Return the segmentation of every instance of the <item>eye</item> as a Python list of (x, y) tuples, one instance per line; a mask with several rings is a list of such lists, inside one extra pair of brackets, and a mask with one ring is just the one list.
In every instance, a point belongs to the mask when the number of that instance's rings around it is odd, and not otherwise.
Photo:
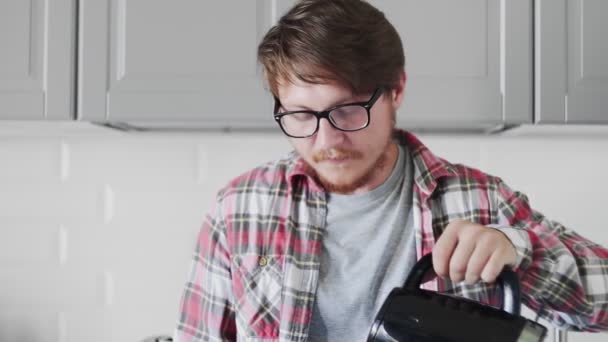
[(360, 114), (360, 112), (364, 110), (361, 106), (343, 106), (333, 110), (331, 114), (334, 116), (340, 116), (342, 117), (355, 115)]
[(341, 129), (346, 130), (356, 130), (366, 126), (367, 125), (368, 117), (366, 109), (364, 107), (357, 105), (350, 105), (337, 108), (330, 113), (331, 119), (336, 126)]
[(304, 122), (309, 121), (313, 119), (315, 119), (315, 117), (313, 114), (304, 112), (298, 112), (296, 113), (292, 113), (286, 116), (287, 117), (291, 120), (300, 122)]

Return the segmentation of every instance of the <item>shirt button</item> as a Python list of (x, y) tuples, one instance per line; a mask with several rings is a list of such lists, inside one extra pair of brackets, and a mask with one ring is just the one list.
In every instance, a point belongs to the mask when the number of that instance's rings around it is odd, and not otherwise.
[(258, 262), (259, 266), (263, 266), (262, 267), (266, 266), (268, 262), (267, 258), (262, 256), (262, 258), (261, 256)]

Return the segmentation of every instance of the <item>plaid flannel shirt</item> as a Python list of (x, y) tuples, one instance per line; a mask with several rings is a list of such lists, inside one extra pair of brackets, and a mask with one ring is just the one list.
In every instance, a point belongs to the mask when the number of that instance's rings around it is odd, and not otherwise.
[[(322, 232), (325, 226), (327, 209), (326, 194), (311, 176), (301, 159), (293, 152), (289, 157), (259, 167), (235, 179), (219, 192), (214, 206), (207, 216), (200, 231), (190, 273), (181, 301), (181, 312), (174, 335), (176, 341), (306, 341), (319, 275)], [(394, 131), (397, 143), (409, 146), (414, 163), (413, 212), (417, 258), (431, 252), (437, 238), (449, 222), (456, 219), (464, 219), (498, 229), (508, 236), (516, 248), (518, 256), (516, 270), (520, 278), (523, 303), (534, 310), (544, 306), (540, 316), (560, 327), (576, 330), (595, 331), (608, 329), (608, 251), (530, 208), (526, 196), (509, 188), (501, 179), (462, 165), (452, 164), (434, 155), (413, 135), (404, 131)], [(500, 295), (494, 287), (482, 282), (471, 286), (438, 278), (424, 287), (477, 300), (495, 306), (500, 305)]]

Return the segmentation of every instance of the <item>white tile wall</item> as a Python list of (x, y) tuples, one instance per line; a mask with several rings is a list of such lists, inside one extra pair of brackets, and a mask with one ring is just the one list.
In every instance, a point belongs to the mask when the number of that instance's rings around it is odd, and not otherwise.
[[(87, 126), (70, 124), (30, 124), (0, 123), (0, 341), (51, 341), (63, 342), (98, 341), (137, 342), (148, 336), (171, 332), (176, 318), (178, 302), (197, 232), (205, 212), (218, 188), (233, 177), (258, 164), (282, 155), (290, 149), (286, 141), (280, 134), (228, 133), (125, 133)], [(514, 187), (527, 193), (536, 207), (551, 217), (569, 225), (595, 241), (608, 245), (608, 234), (604, 227), (603, 208), (608, 187), (604, 171), (608, 166), (608, 130), (577, 130), (546, 129), (499, 136), (421, 136), (422, 140), (439, 155), (501, 176)], [(569, 341), (605, 341), (606, 335), (571, 335)]]

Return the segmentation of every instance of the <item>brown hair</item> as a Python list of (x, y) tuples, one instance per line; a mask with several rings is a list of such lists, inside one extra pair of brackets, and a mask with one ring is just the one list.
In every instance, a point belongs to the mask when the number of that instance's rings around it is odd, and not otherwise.
[(279, 22), (268, 31), (258, 47), (258, 60), (262, 66), (264, 76), (271, 92), (277, 97), (277, 86), (282, 82), (293, 82), (295, 78), (308, 83), (325, 83), (333, 81), (349, 87), (356, 94), (362, 94), (378, 87), (391, 88), (398, 84), (400, 74), (404, 69), (405, 59), (401, 39), (393, 26), (381, 11), (363, 0), (301, 0), (284, 15), (280, 18)]

